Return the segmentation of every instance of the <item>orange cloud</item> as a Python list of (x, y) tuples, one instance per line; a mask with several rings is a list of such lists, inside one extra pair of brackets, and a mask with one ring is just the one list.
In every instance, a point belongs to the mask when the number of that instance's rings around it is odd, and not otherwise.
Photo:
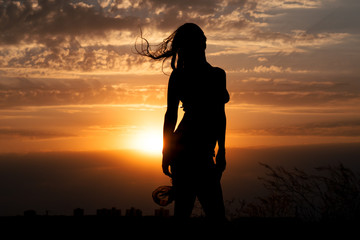
[(243, 129), (236, 132), (247, 135), (262, 136), (305, 136), (342, 137), (360, 137), (360, 119), (355, 120), (347, 120), (336, 122), (318, 122), (303, 124), (296, 126), (279, 127), (269, 128), (247, 129)]
[(52, 131), (41, 130), (27, 129), (21, 129), (7, 128), (1, 127), (0, 130), (0, 138), (20, 138), (36, 140), (37, 139), (47, 139), (62, 138), (73, 137), (77, 135), (75, 135), (67, 133)]
[(0, 108), (8, 108), (18, 106), (40, 106), (63, 105), (69, 105), (108, 104), (136, 104), (163, 105), (167, 102), (165, 98), (167, 89), (165, 85), (131, 85), (127, 83), (116, 83), (118, 82), (84, 79), (64, 79), (51, 79), (35, 80), (22, 78), (16, 79), (8, 79), (8, 82), (0, 84), (0, 89), (3, 96), (0, 100)]

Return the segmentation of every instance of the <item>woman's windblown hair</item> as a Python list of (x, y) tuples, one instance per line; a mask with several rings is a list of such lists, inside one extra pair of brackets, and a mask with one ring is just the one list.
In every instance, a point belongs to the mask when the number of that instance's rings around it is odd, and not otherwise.
[(135, 48), (137, 52), (141, 55), (149, 57), (155, 60), (163, 60), (163, 62), (169, 58), (171, 58), (171, 65), (172, 69), (176, 69), (183, 68), (186, 54), (191, 53), (192, 55), (196, 54), (200, 54), (204, 52), (206, 48), (206, 38), (201, 28), (197, 25), (193, 23), (186, 23), (181, 26), (168, 37), (161, 43), (157, 45), (155, 50), (152, 50), (150, 44), (143, 36), (141, 31), (141, 40), (140, 49), (136, 43)]

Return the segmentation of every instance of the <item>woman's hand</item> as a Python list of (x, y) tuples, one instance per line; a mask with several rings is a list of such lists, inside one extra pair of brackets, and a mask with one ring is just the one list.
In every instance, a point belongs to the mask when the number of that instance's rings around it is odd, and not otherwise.
[(164, 174), (170, 177), (172, 177), (172, 175), (170, 171), (171, 158), (167, 152), (165, 150), (163, 153), (162, 165), (162, 169)]
[(219, 149), (216, 156), (216, 167), (219, 171), (221, 173), (225, 170), (226, 166), (225, 149)]

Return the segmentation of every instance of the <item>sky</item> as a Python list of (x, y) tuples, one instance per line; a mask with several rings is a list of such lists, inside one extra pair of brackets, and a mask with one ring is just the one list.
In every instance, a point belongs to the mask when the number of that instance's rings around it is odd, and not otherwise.
[[(162, 125), (166, 107), (167, 85), (170, 72), (169, 62), (152, 61), (136, 54), (134, 46), (139, 43), (140, 30), (154, 47), (185, 22), (194, 22), (202, 28), (207, 38), (206, 56), (210, 64), (223, 68), (227, 74), (227, 87), (230, 94), (230, 102), (226, 105), (227, 123), (226, 146), (233, 162), (245, 161), (240, 154), (232, 154), (230, 149), (261, 149), (274, 148), (279, 150), (293, 146), (341, 146), (345, 148), (360, 142), (360, 27), (360, 2), (356, 0), (301, 0), (289, 1), (273, 0), (269, 1), (249, 0), (189, 0), (175, 1), (153, 0), (91, 0), (87, 1), (35, 0), (14, 1), (0, 0), (0, 146), (1, 164), (6, 164), (5, 159), (15, 159), (19, 165), (34, 163), (33, 167), (39, 169), (43, 166), (34, 160), (34, 154), (44, 154), (43, 159), (67, 159), (65, 169), (69, 170), (72, 162), (79, 162), (86, 165), (82, 158), (91, 152), (96, 152), (89, 167), (94, 171), (85, 176), (90, 177), (99, 167), (91, 167), (93, 162), (100, 161), (102, 153), (117, 151), (126, 155), (120, 162), (128, 162), (128, 150), (135, 150), (141, 154), (132, 160), (140, 166), (145, 162), (151, 162), (152, 176), (162, 172), (156, 167), (161, 163)], [(167, 178), (155, 178), (153, 184), (167, 183)], [(14, 167), (10, 176), (22, 176), (21, 171)], [(111, 163), (112, 175), (116, 175), (116, 169)]]

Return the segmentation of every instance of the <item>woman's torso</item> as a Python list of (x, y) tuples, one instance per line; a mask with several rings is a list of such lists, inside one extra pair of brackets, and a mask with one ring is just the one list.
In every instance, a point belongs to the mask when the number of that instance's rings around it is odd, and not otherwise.
[(213, 152), (216, 144), (216, 126), (219, 120), (219, 113), (218, 109), (226, 102), (228, 97), (224, 82), (225, 74), (223, 70), (219, 68), (215, 68), (208, 64), (201, 68), (193, 69), (177, 70), (176, 85), (177, 93), (182, 105), (184, 112), (184, 116), (175, 132), (180, 144), (193, 151), (206, 152)]

